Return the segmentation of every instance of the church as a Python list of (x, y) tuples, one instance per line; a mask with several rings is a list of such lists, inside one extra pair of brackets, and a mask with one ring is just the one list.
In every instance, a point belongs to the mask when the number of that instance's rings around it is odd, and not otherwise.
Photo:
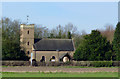
[(24, 25), (26, 24), (21, 24), (20, 27), (20, 34), (21, 32), (20, 39), (20, 43), (21, 41), (20, 45), (22, 48), (20, 49), (24, 50), (27, 56), (31, 57), (31, 53), (33, 53), (32, 58), (32, 60), (34, 60), (42, 62), (63, 62), (72, 61), (74, 52), (75, 51), (74, 44), (72, 39), (48, 39), (50, 38), (36, 39), (34, 37), (34, 24)]

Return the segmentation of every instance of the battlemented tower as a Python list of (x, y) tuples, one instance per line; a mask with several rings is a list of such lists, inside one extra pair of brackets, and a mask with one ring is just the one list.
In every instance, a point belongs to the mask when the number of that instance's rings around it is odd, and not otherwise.
[(20, 37), (20, 43), (21, 41), (20, 45), (22, 48), (21, 49), (25, 51), (26, 55), (30, 56), (30, 54), (32, 51), (32, 46), (34, 43), (34, 24), (24, 25), (26, 24), (21, 24), (20, 27), (21, 36)]

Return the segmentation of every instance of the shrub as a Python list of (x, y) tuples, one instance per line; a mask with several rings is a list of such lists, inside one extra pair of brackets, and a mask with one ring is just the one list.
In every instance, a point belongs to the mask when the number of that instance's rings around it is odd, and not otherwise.
[(46, 66), (46, 63), (44, 62), (36, 62), (38, 66)]
[[(117, 66), (115, 67), (120, 66), (120, 62), (116, 61), (79, 61), (67, 62), (63, 63), (65, 62), (41, 62), (35, 61), (37, 62), (33, 61), (32, 65), (35, 66), (84, 66), (91, 67), (89, 66), (94, 67), (111, 67), (112, 66), (114, 67)], [(30, 61), (2, 61), (2, 65), (5, 66), (30, 66), (31, 65)]]
[(92, 64), (91, 65), (94, 67), (111, 67), (113, 63), (112, 61), (94, 61), (90, 63)]

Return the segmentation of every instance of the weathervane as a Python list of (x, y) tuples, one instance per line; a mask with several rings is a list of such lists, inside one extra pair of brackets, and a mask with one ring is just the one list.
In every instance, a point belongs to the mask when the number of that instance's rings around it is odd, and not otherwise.
[(29, 15), (27, 15), (27, 23), (28, 25), (28, 21)]

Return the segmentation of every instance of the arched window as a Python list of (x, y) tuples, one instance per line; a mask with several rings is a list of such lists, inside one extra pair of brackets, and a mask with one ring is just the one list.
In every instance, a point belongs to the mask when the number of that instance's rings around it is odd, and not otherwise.
[(55, 59), (55, 56), (52, 56), (52, 59)]
[(29, 34), (29, 30), (28, 29), (27, 34)]
[(28, 54), (31, 52), (27, 51), (27, 55)]
[(29, 42), (27, 42), (27, 45), (29, 45)]
[(39, 61), (44, 62), (45, 62), (45, 56), (42, 56), (42, 59)]
[(53, 62), (57, 61), (55, 60), (55, 56), (51, 56), (53, 57), (49, 60), (52, 62)]

